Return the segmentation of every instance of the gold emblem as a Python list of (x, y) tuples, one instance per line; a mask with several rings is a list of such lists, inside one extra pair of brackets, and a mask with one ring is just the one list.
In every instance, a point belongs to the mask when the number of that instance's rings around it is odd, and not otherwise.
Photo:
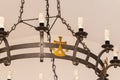
[(57, 49), (53, 48), (52, 50), (54, 51), (54, 55), (61, 57), (66, 56), (65, 52), (68, 52), (67, 48), (66, 51), (63, 50), (62, 45), (67, 45), (67, 42), (62, 42), (62, 36), (59, 36), (59, 41), (54, 40), (54, 44), (59, 44), (59, 47)]

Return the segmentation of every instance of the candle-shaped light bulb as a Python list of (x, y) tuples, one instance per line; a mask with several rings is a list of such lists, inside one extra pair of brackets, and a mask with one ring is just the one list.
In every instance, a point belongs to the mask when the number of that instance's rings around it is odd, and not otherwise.
[(79, 80), (79, 77), (77, 76), (76, 75), (75, 80)]
[(78, 70), (76, 68), (74, 71), (74, 80), (78, 80), (79, 79), (78, 74)]
[(45, 22), (45, 18), (43, 13), (39, 13), (39, 23), (44, 23)]
[(12, 80), (12, 72), (10, 71), (8, 71), (7, 79), (10, 80)]
[(43, 74), (41, 72), (39, 75), (39, 80), (43, 80)]
[(5, 18), (4, 17), (0, 17), (0, 28), (4, 28), (4, 24)]
[(115, 47), (113, 52), (113, 56), (116, 57), (118, 57), (119, 52), (118, 47)]
[(110, 31), (107, 29), (105, 29), (105, 41), (109, 41), (110, 40), (109, 35), (110, 37)]
[(74, 71), (74, 75), (77, 76), (78, 76), (78, 70), (76, 68)]
[(83, 17), (79, 17), (78, 20), (78, 26), (79, 30), (81, 28), (83, 28)]

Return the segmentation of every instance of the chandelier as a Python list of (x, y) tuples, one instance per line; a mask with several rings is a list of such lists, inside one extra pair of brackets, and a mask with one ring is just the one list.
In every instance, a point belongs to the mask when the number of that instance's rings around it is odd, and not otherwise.
[[(97, 74), (98, 78), (97, 80), (108, 80), (108, 76), (109, 76), (107, 72), (109, 68), (113, 67), (115, 68), (120, 67), (120, 61), (118, 58), (118, 50), (114, 49), (113, 50), (113, 46), (110, 42), (109, 37), (109, 30), (105, 30), (105, 42), (102, 46), (102, 48), (103, 50), (97, 55), (92, 52), (91, 51), (87, 46), (84, 41), (85, 37), (86, 39), (88, 34), (87, 31), (86, 33), (83, 27), (83, 21), (82, 17), (79, 17), (78, 22), (79, 29), (78, 32), (74, 32), (74, 30), (72, 30), (72, 28), (67, 22), (61, 15), (61, 13), (60, 0), (56, 0), (57, 2), (57, 15), (53, 16), (50, 16), (50, 13), (49, 0), (45, 0), (46, 4), (46, 16), (42, 13), (39, 14), (39, 18), (25, 19), (23, 19), (24, 8), (25, 0), (21, 0), (20, 13), (18, 17), (18, 22), (13, 25), (9, 31), (6, 31), (4, 25), (4, 17), (0, 17), (0, 38), (1, 44), (4, 43), (5, 45), (5, 47), (1, 47), (0, 50), (0, 54), (7, 54), (7, 56), (3, 57), (0, 58), (0, 63), (2, 63), (6, 66), (10, 66), (12, 61), (13, 60), (29, 58), (40, 58), (40, 62), (44, 62), (44, 58), (51, 58), (53, 63), (52, 62), (52, 67), (54, 75), (54, 80), (58, 80), (58, 76), (56, 72), (55, 58), (56, 59), (60, 59), (72, 61), (73, 65), (77, 66), (80, 63), (86, 66), (86, 67), (94, 70), (96, 76)], [(21, 23), (31, 27), (38, 31), (40, 36), (40, 41), (38, 42), (28, 43), (24, 43), (12, 45), (9, 45), (7, 37), (9, 37), (11, 33), (11, 32), (15, 31), (18, 25), (21, 24)], [(66, 26), (66, 27), (72, 34), (76, 39), (76, 40), (73, 45), (70, 45), (65, 42), (62, 41), (62, 36), (59, 36), (59, 41), (54, 40), (54, 42), (51, 41), (51, 30), (54, 26), (56, 22), (58, 19), (61, 20), (62, 24)], [(12, 55), (12, 51), (17, 50), (25, 49), (29, 49), (31, 48), (39, 48), (40, 50), (40, 52), (36, 53), (36, 52), (20, 54)], [(111, 50), (114, 54), (113, 59), (109, 60), (111, 61), (109, 63), (107, 59), (104, 61), (101, 60), (102, 55), (110, 52)], [(38, 20), (39, 22), (38, 26), (35, 26), (26, 22), (31, 21), (35, 21), (33, 20)], [(85, 57), (87, 58), (83, 59), (76, 55), (79, 54), (83, 54), (87, 56)], [(69, 50), (73, 52), (72, 55), (68, 55), (65, 53)], [(97, 62), (94, 64), (89, 60), (90, 58), (94, 59)], [(51, 18), (55, 20), (54, 21), (50, 26), (50, 20)], [(49, 53), (44, 51), (44, 49), (48, 48), (49, 49)], [(45, 42), (44, 37), (47, 37), (48, 41), (49, 42)], [(8, 76), (8, 80), (12, 80), (10, 76)], [(82, 45), (80, 48), (79, 45)], [(46, 35), (48, 36), (45, 36)]]

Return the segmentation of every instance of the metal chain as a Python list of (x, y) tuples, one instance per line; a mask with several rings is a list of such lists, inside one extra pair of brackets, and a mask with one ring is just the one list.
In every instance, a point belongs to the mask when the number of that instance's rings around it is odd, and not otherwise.
[(88, 61), (90, 56), (91, 51), (90, 50), (86, 45), (86, 44), (81, 41), (80, 43), (82, 44), (84, 51), (85, 49), (88, 53), (86, 59), (86, 66), (89, 67), (91, 66), (88, 65)]
[(22, 17), (24, 10), (24, 8), (25, 0), (21, 0), (20, 12), (19, 10), (20, 14), (18, 17), (18, 22), (12, 26), (10, 31), (8, 31), (8, 35), (9, 34), (16, 29), (17, 25), (22, 22)]
[(24, 8), (25, 0), (21, 0), (21, 4), (20, 11), (19, 10), (20, 14), (18, 20), (18, 22), (21, 22), (23, 13), (24, 12)]
[(46, 0), (46, 20), (47, 22), (46, 27), (49, 28), (50, 27), (49, 20), (49, 16), (50, 18), (49, 13), (49, 0)]
[(89, 52), (91, 52), (89, 48), (87, 47), (85, 43), (81, 42), (81, 44), (82, 44), (84, 49)]
[(64, 18), (60, 17), (61, 20), (63, 24), (67, 26), (67, 29), (71, 32), (74, 37), (75, 35), (74, 29), (73, 31), (71, 27)]
[[(50, 1), (46, 0), (46, 20), (47, 22), (46, 27), (49, 28), (50, 27), (49, 20), (50, 15), (49, 14), (49, 2)], [(55, 58), (53, 56), (52, 61), (52, 70), (54, 74), (54, 80), (58, 80), (58, 75), (57, 77), (56, 71)], [(49, 43), (51, 43), (51, 36), (49, 30), (47, 33), (48, 38), (47, 36)], [(52, 55), (52, 49), (50, 47), (50, 51)]]
[[(55, 58), (53, 56), (52, 61), (52, 70), (54, 74), (54, 80), (58, 80), (58, 77), (56, 73), (56, 67), (55, 62)], [(51, 37), (49, 33), (48, 37), (49, 35), (48, 39), (50, 44), (51, 42)], [(52, 51), (51, 47), (50, 50), (51, 54), (53, 54)]]
[(54, 75), (54, 80), (58, 80), (58, 77), (56, 73), (56, 67), (55, 62), (55, 58), (53, 58), (52, 63), (53, 61), (52, 66), (52, 67)]
[(75, 35), (74, 29), (73, 31), (70, 25), (69, 25), (65, 19), (61, 17), (61, 11), (60, 4), (60, 0), (57, 0), (57, 9), (58, 13), (57, 17), (61, 19), (62, 23), (67, 26), (67, 29), (71, 32), (74, 37)]
[(61, 17), (61, 11), (60, 4), (60, 0), (57, 0), (57, 4), (58, 16)]

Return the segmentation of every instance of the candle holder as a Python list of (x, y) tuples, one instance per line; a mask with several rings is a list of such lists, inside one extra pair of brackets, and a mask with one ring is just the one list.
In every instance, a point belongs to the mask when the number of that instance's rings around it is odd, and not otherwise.
[(11, 57), (9, 44), (6, 38), (9, 34), (7, 34), (9, 33), (5, 31), (4, 28), (0, 28), (0, 40), (3, 41), (4, 41), (6, 48), (7, 56), (5, 60), (4, 59), (4, 64), (5, 66), (9, 66), (11, 64), (11, 60), (10, 55)]
[(76, 38), (77, 37), (86, 38), (88, 34), (89, 33), (85, 32), (83, 28), (79, 28), (79, 31), (75, 33)]
[[(75, 45), (73, 53), (73, 62), (72, 60), (73, 65), (78, 65), (79, 64), (79, 60), (77, 60), (76, 56), (77, 50), (79, 43), (83, 43), (82, 42), (83, 38), (86, 38), (88, 34), (89, 33), (85, 32), (83, 28), (79, 28), (79, 31), (75, 33), (75, 35), (77, 39), (75, 43)], [(83, 45), (84, 44), (82, 44), (82, 45)]]
[(110, 52), (108, 51), (114, 47), (111, 43), (110, 45), (110, 41), (105, 41), (105, 44), (102, 45), (102, 48), (109, 49), (105, 52), (108, 53)]
[(44, 26), (44, 23), (40, 23), (38, 27), (34, 28), (38, 31), (39, 31), (40, 35), (40, 55), (39, 53), (40, 58), (40, 62), (43, 62), (44, 54), (44, 32), (46, 32), (48, 36), (49, 35), (50, 35), (48, 28)]
[(112, 64), (114, 64), (114, 68), (117, 68), (117, 65), (115, 64), (120, 64), (120, 61), (117, 56), (114, 56), (112, 60), (109, 62)]
[(110, 80), (107, 78), (99, 78), (96, 80)]
[(4, 28), (0, 28), (0, 39), (4, 37), (7, 37), (8, 36), (8, 32), (5, 31)]
[(40, 23), (38, 27), (34, 28), (38, 31), (44, 30), (42, 31), (48, 32), (48, 28), (44, 26), (44, 23)]

